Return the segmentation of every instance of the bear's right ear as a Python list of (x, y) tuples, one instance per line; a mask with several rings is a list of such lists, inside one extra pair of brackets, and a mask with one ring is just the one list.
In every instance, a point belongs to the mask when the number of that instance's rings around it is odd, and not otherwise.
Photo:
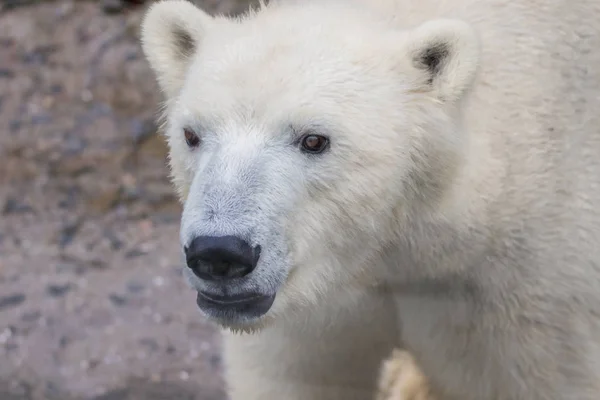
[(159, 84), (163, 92), (171, 99), (183, 87), (183, 80), (192, 59), (213, 18), (186, 0), (161, 0), (151, 6), (144, 17), (141, 27), (141, 40), (144, 53), (156, 75)]

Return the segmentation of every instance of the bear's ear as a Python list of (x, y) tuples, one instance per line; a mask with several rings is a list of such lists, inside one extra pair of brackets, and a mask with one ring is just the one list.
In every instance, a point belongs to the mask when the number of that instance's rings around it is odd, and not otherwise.
[(432, 91), (441, 101), (448, 102), (458, 101), (473, 81), (480, 61), (480, 52), (478, 36), (468, 23), (457, 20), (445, 19), (436, 19), (424, 23), (408, 32), (407, 41), (408, 54), (412, 67), (416, 68), (420, 74), (417, 90), (422, 91)]
[(193, 56), (196, 52), (213, 18), (186, 0), (161, 0), (151, 6), (144, 17), (141, 26), (141, 40), (144, 53), (156, 75), (159, 84), (164, 93), (171, 99), (182, 87), (184, 78)]

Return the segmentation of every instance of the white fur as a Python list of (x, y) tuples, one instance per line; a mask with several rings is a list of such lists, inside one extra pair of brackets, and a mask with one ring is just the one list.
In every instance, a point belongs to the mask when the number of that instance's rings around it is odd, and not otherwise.
[[(375, 389), (379, 362), (398, 344), (409, 349), (440, 400), (597, 400), (600, 396), (600, 246), (600, 56), (600, 3), (594, 0), (308, 0), (270, 5), (239, 20), (212, 18), (182, 1), (163, 1), (152, 6), (144, 22), (142, 43), (167, 99), (166, 124), (174, 182), (185, 201), (181, 235), (183, 245), (197, 234), (236, 234), (263, 248), (259, 265), (239, 289), (278, 294), (271, 310), (260, 320), (233, 318), (216, 322), (244, 334), (226, 333), (225, 351), (232, 400), (314, 400), (369, 399)], [(331, 148), (320, 156), (302, 154), (294, 142), (303, 131), (329, 135)], [(182, 128), (191, 127), (203, 137), (200, 149), (186, 149)], [(174, 28), (187, 33), (195, 46), (182, 53), (175, 43)], [(189, 273), (190, 283), (200, 291), (211, 287)]]

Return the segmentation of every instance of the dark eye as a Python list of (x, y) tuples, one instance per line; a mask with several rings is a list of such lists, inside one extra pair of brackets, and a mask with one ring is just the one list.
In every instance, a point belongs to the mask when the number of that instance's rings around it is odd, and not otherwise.
[(310, 134), (304, 136), (301, 141), (302, 150), (306, 152), (315, 154), (323, 152), (327, 147), (329, 143), (328, 138), (320, 135)]
[(189, 147), (193, 148), (197, 147), (200, 143), (200, 139), (196, 133), (192, 130), (188, 128), (184, 128), (184, 134), (186, 142)]

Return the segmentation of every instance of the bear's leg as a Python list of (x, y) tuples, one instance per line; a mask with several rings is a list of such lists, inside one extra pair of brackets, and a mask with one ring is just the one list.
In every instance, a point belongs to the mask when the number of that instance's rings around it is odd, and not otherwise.
[[(253, 334), (242, 334), (226, 333), (224, 337), (226, 379), (231, 400), (372, 400), (376, 392), (382, 362), (398, 344), (392, 302), (379, 296), (362, 296), (359, 302), (342, 299), (339, 295), (335, 300), (323, 302), (320, 309), (304, 315), (296, 315), (293, 319), (277, 320), (271, 325)], [(343, 304), (357, 305), (351, 310), (344, 310)]]

